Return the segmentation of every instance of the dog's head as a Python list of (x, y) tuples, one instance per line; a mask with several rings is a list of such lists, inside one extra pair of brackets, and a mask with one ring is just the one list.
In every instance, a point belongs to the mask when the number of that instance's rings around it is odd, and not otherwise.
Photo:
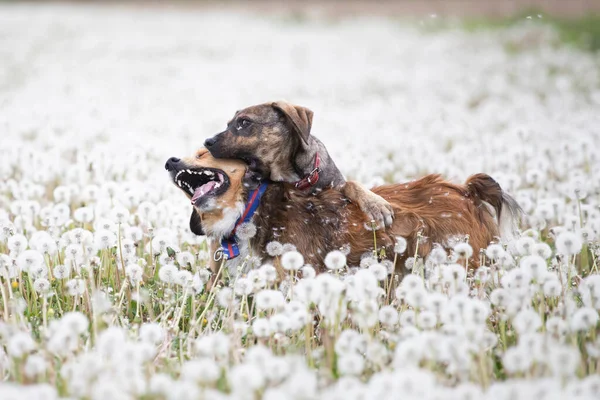
[(197, 235), (223, 236), (227, 234), (227, 230), (231, 231), (235, 222), (243, 212), (244, 204), (244, 189), (243, 180), (246, 170), (246, 166), (241, 160), (227, 159), (216, 159), (203, 147), (193, 157), (181, 159), (174, 157), (168, 159), (165, 166), (175, 185), (179, 187), (191, 201), (193, 209), (190, 221), (190, 229)]
[(297, 179), (293, 166), (294, 155), (301, 149), (309, 148), (313, 113), (309, 109), (284, 102), (275, 102), (252, 106), (236, 112), (232, 120), (228, 122), (226, 130), (205, 141), (204, 145), (215, 158), (234, 158), (246, 161), (252, 171), (259, 172), (263, 178), (269, 178), (276, 181), (292, 181)]

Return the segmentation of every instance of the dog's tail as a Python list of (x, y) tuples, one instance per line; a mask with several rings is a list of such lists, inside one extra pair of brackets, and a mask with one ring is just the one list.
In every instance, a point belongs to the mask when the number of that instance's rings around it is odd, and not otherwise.
[(522, 209), (513, 197), (504, 192), (498, 183), (488, 175), (479, 173), (471, 176), (466, 180), (467, 191), (472, 198), (478, 198), (492, 206), (495, 211), (501, 237), (501, 241), (509, 241), (514, 238), (518, 228), (518, 223), (523, 213)]

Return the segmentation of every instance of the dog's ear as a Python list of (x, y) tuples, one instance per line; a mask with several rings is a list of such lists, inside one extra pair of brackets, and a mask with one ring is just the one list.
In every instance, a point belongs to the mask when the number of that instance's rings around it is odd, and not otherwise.
[(282, 112), (291, 123), (296, 133), (299, 137), (304, 146), (308, 146), (308, 142), (312, 124), (313, 112), (305, 107), (294, 105), (281, 101), (272, 103), (272, 107)]
[(190, 230), (195, 234), (199, 236), (202, 236), (206, 234), (203, 230), (203, 229), (200, 216), (196, 210), (194, 207), (190, 218)]

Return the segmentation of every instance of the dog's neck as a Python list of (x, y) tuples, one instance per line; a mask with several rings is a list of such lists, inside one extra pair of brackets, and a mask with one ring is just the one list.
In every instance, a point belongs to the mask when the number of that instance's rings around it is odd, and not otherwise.
[(307, 146), (298, 150), (295, 154), (293, 161), (294, 168), (300, 177), (299, 179), (287, 181), (288, 182), (293, 182), (308, 176), (315, 168), (316, 155), (319, 154), (321, 172), (319, 175), (319, 179), (309, 191), (313, 193), (316, 191), (332, 187), (338, 188), (345, 183), (345, 179), (331, 158), (324, 145), (315, 136), (310, 136)]
[(245, 208), (245, 204), (238, 200), (233, 207), (227, 207), (220, 209), (216, 209), (212, 211), (201, 213), (202, 226), (207, 236), (214, 240), (220, 240), (224, 237), (228, 237), (232, 232), (238, 219), (242, 216)]

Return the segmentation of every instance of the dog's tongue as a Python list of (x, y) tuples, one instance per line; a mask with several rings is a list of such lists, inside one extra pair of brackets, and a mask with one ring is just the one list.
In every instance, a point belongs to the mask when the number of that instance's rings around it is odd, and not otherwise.
[(210, 181), (195, 189), (194, 195), (191, 199), (191, 202), (193, 206), (199, 198), (200, 198), (213, 189), (217, 183), (216, 181)]

